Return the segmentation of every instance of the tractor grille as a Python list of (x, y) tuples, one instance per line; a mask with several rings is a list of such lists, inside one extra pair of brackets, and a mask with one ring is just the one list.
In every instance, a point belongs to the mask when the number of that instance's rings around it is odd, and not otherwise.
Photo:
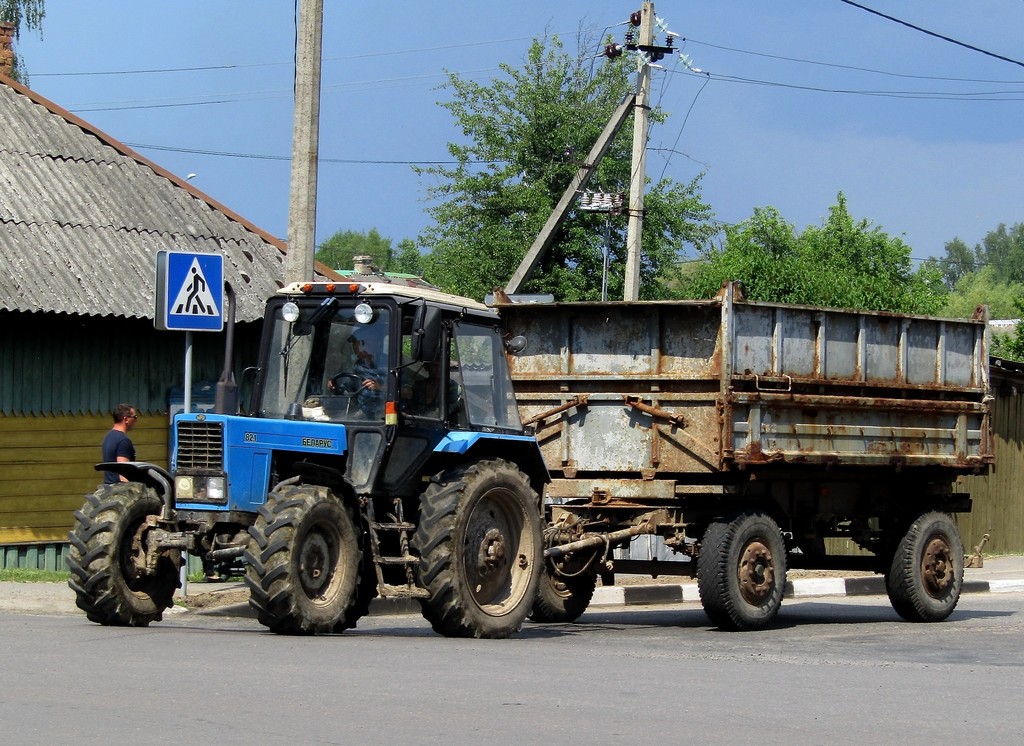
[(176, 463), (176, 470), (206, 470), (223, 471), (223, 425), (219, 422), (200, 422), (184, 421), (177, 424), (178, 444)]

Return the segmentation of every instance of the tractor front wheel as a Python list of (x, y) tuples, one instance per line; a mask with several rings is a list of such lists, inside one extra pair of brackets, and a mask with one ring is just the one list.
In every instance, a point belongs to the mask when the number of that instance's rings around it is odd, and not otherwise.
[(70, 549), (67, 561), (71, 574), (69, 585), (76, 594), (76, 603), (91, 621), (104, 625), (146, 627), (151, 621), (161, 621), (163, 611), (172, 605), (174, 592), (180, 586), (179, 575), (182, 559), (179, 550), (166, 550), (154, 559), (150, 555), (149, 537), (151, 528), (147, 518), (160, 515), (162, 503), (155, 491), (140, 483), (123, 482), (99, 487), (94, 494), (88, 495), (82, 509), (75, 512), (75, 526), (69, 534)]
[(250, 590), (250, 604), (256, 612), (259, 621), (275, 633), (302, 635), (327, 633), (353, 626), (360, 613), (365, 612), (365, 605), (357, 603), (357, 590), (360, 586), (360, 542), (350, 510), (324, 486), (302, 485), (285, 488), (271, 494), (266, 504), (260, 507), (255, 524), (249, 528), (250, 539), (246, 554), (246, 582)]

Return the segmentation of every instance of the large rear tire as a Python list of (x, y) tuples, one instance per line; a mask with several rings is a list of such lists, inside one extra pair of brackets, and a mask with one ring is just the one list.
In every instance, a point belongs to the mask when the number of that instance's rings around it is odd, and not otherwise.
[(174, 592), (180, 586), (179, 575), (182, 554), (177, 550), (168, 550), (159, 557), (153, 571), (147, 571), (146, 559), (149, 534), (148, 516), (160, 515), (162, 504), (155, 491), (139, 483), (128, 482), (100, 486), (93, 495), (87, 495), (82, 509), (75, 512), (75, 525), (68, 537), (71, 544), (67, 561), (71, 574), (69, 585), (76, 594), (76, 603), (91, 621), (104, 625), (146, 627), (151, 621), (161, 621), (163, 611), (172, 605)]
[(920, 515), (913, 521), (895, 549), (886, 579), (887, 592), (893, 608), (903, 619), (913, 622), (935, 622), (945, 620), (954, 610), (958, 602), (964, 578), (964, 555), (962, 543), (952, 517), (942, 512), (928, 512)]
[(698, 560), (698, 587), (704, 610), (713, 623), (723, 630), (735, 631), (760, 629), (769, 625), (778, 613), (784, 593), (786, 578), (786, 562), (785, 547), (779, 526), (771, 517), (758, 513), (746, 513), (728, 522), (714, 522), (709, 525), (702, 540)]
[(543, 568), (539, 500), (525, 475), (514, 465), (498, 458), (461, 467), (434, 477), (422, 497), (420, 520), (410, 549), (419, 557), (419, 581), (431, 595), (422, 601), (423, 615), (437, 632), (450, 637), (505, 638), (518, 631), (533, 606)]
[(270, 495), (266, 504), (260, 507), (255, 524), (249, 528), (250, 539), (246, 554), (246, 581), (250, 591), (250, 604), (256, 612), (259, 621), (275, 633), (300, 635), (321, 634), (354, 626), (360, 613), (365, 613), (363, 605), (357, 604), (356, 591), (360, 584), (360, 542), (351, 513), (327, 488), (313, 485), (286, 487)]

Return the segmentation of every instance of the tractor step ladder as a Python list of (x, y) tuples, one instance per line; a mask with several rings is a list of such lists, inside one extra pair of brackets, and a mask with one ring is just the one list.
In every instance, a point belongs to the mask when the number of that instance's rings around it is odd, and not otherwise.
[[(415, 581), (414, 568), (419, 560), (409, 553), (409, 541), (408, 532), (415, 530), (415, 525), (404, 520), (403, 507), (400, 497), (393, 500), (394, 512), (387, 516), (388, 522), (377, 522), (372, 498), (364, 498), (362, 505), (369, 532), (372, 555), (379, 593), (382, 598), (393, 597), (429, 597), (429, 591), (418, 587)], [(399, 554), (395, 556), (382, 556), (379, 532), (397, 532)], [(385, 582), (383, 575), (383, 566), (404, 566), (406, 585), (392, 585)]]

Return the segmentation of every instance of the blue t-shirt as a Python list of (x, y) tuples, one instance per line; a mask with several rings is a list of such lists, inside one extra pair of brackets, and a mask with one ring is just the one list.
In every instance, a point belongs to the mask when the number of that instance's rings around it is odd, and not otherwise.
[[(125, 457), (130, 461), (136, 461), (136, 451), (130, 438), (124, 433), (118, 430), (111, 429), (104, 438), (102, 445), (102, 462), (116, 462), (119, 457)], [(104, 484), (115, 484), (120, 482), (120, 477), (116, 472), (105, 471)]]

